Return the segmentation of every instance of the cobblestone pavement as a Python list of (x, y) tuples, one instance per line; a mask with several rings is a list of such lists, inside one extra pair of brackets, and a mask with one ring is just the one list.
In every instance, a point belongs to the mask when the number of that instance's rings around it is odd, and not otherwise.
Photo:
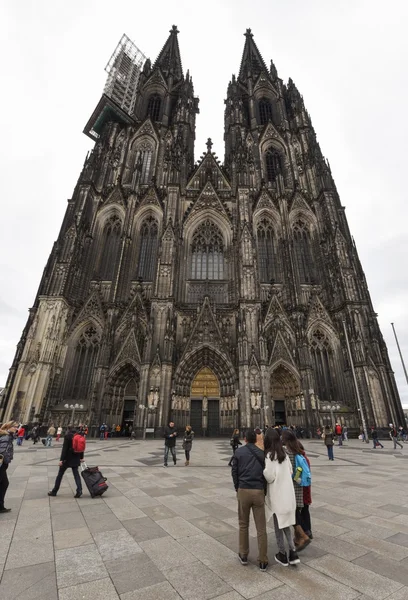
[(304, 443), (312, 462), (313, 482), (312, 522), (314, 542), (301, 553), (301, 566), (284, 568), (274, 562), (273, 557), (277, 551), (273, 529), (269, 529), (270, 569), (262, 574), (256, 566), (256, 538), (251, 524), (250, 566), (242, 568), (237, 559), (238, 528), (235, 496), (227, 463), (230, 455), (228, 440), (194, 440), (190, 467), (185, 467), (180, 445), (178, 466), (162, 467), (163, 444), (161, 440), (131, 441), (116, 439), (103, 442), (88, 440), (87, 465), (99, 464), (111, 487), (102, 498), (91, 499), (85, 490), (82, 498), (75, 500), (73, 475), (67, 471), (58, 497), (47, 497), (56, 475), (59, 452), (57, 442), (51, 450), (26, 443), (15, 451), (15, 458), (9, 469), (11, 483), (6, 502), (13, 512), (0, 515), (0, 599), (7, 600), (24, 597), (45, 600), (102, 599), (109, 600), (170, 600), (182, 598), (186, 600), (235, 600), (246, 598), (297, 600), (408, 599), (408, 490), (407, 475), (408, 444), (400, 451), (393, 451), (391, 442), (385, 441), (385, 450), (376, 450), (356, 440), (341, 448), (335, 447), (335, 462), (328, 462), (323, 442), (309, 441)]

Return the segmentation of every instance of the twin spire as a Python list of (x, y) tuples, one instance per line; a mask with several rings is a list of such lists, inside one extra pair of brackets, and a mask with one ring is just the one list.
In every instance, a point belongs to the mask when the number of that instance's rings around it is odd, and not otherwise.
[(262, 71), (268, 74), (268, 70), (262, 57), (255, 43), (251, 29), (247, 29), (244, 35), (246, 38), (239, 74), (239, 79), (245, 83), (251, 74), (255, 80), (258, 77)]

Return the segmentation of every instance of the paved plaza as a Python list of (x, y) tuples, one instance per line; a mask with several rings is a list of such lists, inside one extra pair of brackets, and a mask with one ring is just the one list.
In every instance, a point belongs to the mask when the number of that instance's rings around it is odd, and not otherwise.
[(408, 599), (408, 444), (400, 451), (393, 451), (391, 442), (385, 441), (385, 450), (375, 450), (355, 439), (343, 448), (335, 447), (335, 462), (329, 462), (322, 441), (306, 441), (305, 446), (312, 462), (313, 484), (312, 524), (314, 540), (300, 555), (301, 566), (284, 568), (273, 561), (277, 550), (272, 527), (269, 531), (269, 570), (261, 574), (256, 563), (256, 538), (251, 524), (251, 546), (249, 567), (242, 567), (237, 560), (238, 527), (235, 496), (227, 463), (231, 455), (228, 440), (194, 440), (190, 467), (185, 467), (180, 445), (178, 441), (179, 463), (166, 469), (162, 465), (163, 444), (161, 440), (132, 441), (116, 439), (104, 442), (88, 440), (87, 465), (98, 464), (111, 487), (102, 498), (91, 499), (85, 489), (83, 497), (75, 501), (73, 474), (67, 472), (58, 496), (51, 499), (47, 495), (57, 472), (59, 446), (49, 449), (26, 443), (15, 450), (15, 458), (9, 470), (11, 484), (6, 499), (13, 512), (0, 515), (0, 600), (19, 598), (50, 600), (98, 599), (111, 600), (170, 600), (182, 598), (186, 600), (237, 600), (253, 598), (289, 600)]

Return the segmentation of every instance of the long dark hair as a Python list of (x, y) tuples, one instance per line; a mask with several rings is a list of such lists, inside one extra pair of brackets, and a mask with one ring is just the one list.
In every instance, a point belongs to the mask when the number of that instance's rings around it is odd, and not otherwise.
[(276, 458), (280, 464), (285, 460), (286, 456), (285, 450), (283, 448), (279, 433), (276, 429), (268, 428), (265, 434), (264, 445), (265, 457), (270, 453), (270, 459), (273, 460)]
[(284, 430), (282, 433), (282, 441), (289, 453), (296, 455), (297, 454), (303, 454), (302, 448), (298, 440), (293, 432), (289, 430)]

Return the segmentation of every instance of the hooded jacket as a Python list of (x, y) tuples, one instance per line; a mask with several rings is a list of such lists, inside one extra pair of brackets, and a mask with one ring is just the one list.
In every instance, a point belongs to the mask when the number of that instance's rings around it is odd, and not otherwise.
[(0, 453), (3, 457), (4, 464), (8, 465), (13, 459), (13, 454), (14, 450), (13, 443), (14, 438), (12, 434), (7, 430), (0, 429)]

